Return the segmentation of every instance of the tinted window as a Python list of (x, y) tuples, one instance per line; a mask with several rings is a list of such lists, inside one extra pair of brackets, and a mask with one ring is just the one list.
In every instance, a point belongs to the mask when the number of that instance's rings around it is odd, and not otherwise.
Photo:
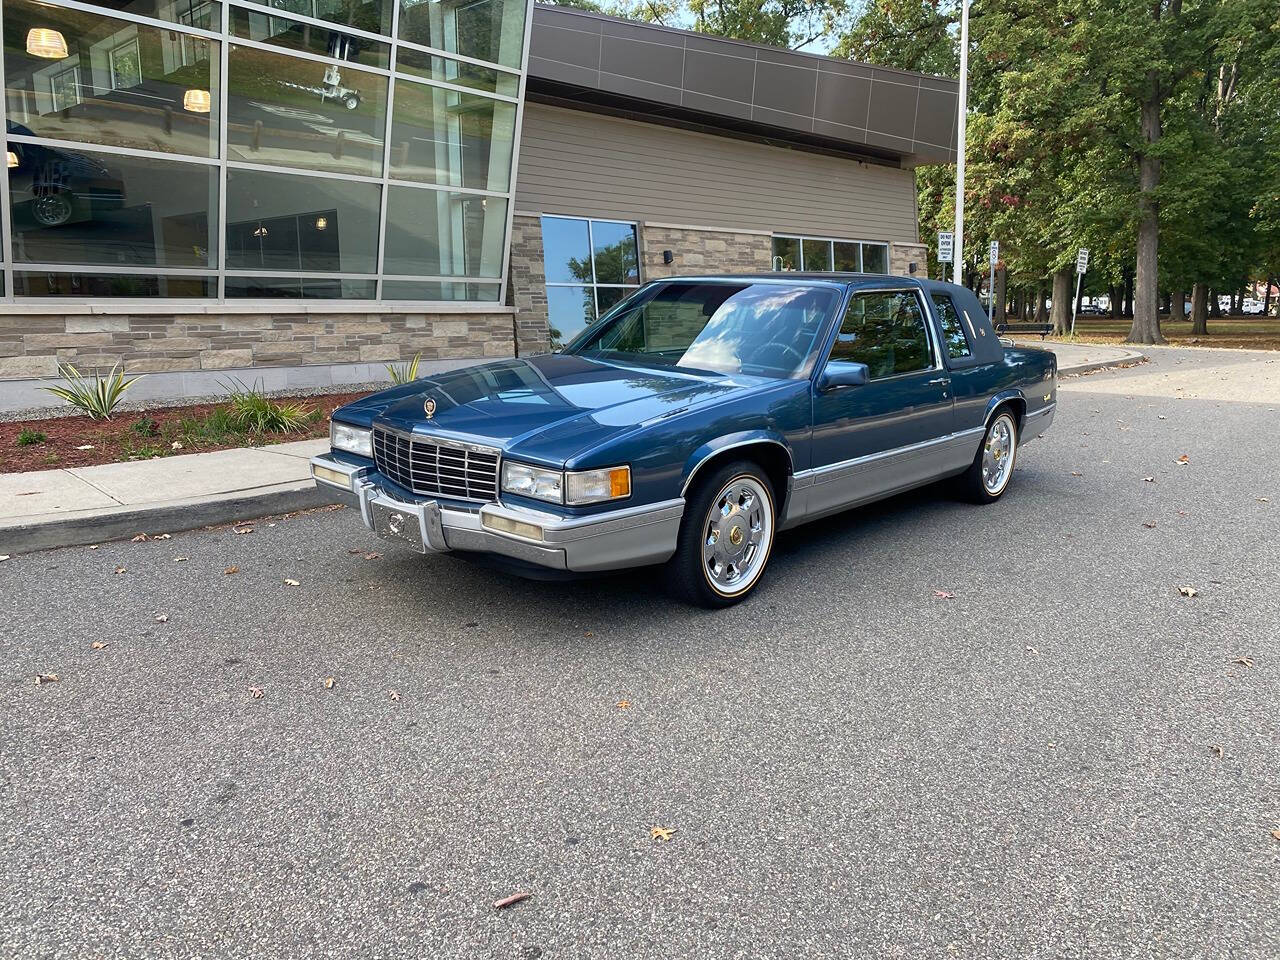
[(832, 359), (867, 364), (872, 378), (879, 378), (931, 368), (932, 360), (925, 324), (917, 298), (911, 292), (882, 292), (856, 295), (851, 299), (831, 354)]
[(970, 347), (954, 303), (950, 297), (934, 294), (933, 299), (942, 329), (943, 338), (949, 358), (954, 359), (969, 357), (971, 353)]
[(569, 349), (574, 354), (640, 358), (646, 363), (783, 378), (799, 377), (806, 371), (814, 340), (838, 300), (836, 289), (775, 284), (670, 282), (642, 292), (601, 323), (601, 330)]

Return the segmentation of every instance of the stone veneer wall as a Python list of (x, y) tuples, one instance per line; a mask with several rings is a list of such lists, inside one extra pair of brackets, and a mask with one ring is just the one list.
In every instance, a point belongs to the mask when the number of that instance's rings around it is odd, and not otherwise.
[[(889, 273), (898, 276), (914, 276), (920, 279), (927, 279), (928, 262), (927, 253), (927, 248), (924, 244), (892, 243), (890, 247), (889, 258)], [(915, 274), (910, 273), (909, 264), (915, 262), (916, 270)]]
[(511, 313), (427, 314), (306, 313), (77, 315), (68, 303), (69, 314), (0, 314), (0, 380), (56, 376), (58, 360), (70, 361), (84, 372), (105, 372), (122, 360), (130, 373), (213, 370), (260, 367), (404, 361), (420, 353), (424, 361), (512, 356), (514, 341)]
[(550, 350), (550, 341), (543, 241), (540, 216), (515, 215), (513, 219), (509, 269), (508, 302), (515, 307), (515, 330), (520, 356), (546, 352)]
[[(642, 278), (646, 281), (674, 275), (714, 273), (742, 273), (767, 271), (771, 268), (772, 246), (771, 237), (764, 234), (641, 224), (640, 233)], [(673, 263), (663, 264), (663, 250), (672, 250)]]

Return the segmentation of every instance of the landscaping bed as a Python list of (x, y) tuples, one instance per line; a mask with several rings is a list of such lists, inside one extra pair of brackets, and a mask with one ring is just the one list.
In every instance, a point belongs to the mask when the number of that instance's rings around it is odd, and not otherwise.
[(272, 405), (297, 405), (302, 415), (293, 430), (260, 430), (244, 427), (227, 402), (160, 407), (143, 411), (117, 412), (108, 420), (71, 416), (0, 423), (0, 473), (8, 473), (85, 466), (326, 437), (333, 409), (366, 395), (368, 391), (307, 396), (293, 399), (273, 397)]

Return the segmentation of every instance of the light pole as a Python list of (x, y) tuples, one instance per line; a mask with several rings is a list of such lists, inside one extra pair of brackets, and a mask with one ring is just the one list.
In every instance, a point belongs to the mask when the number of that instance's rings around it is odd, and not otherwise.
[(955, 242), (953, 272), (953, 282), (958, 285), (963, 283), (963, 244), (966, 132), (968, 54), (968, 29), (970, 0), (961, 0), (962, 12), (961, 26), (957, 148), (957, 170), (955, 216)]

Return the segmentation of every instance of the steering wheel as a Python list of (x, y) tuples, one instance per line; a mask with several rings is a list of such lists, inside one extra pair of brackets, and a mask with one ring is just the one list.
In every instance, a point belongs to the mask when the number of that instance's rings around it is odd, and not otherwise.
[[(802, 365), (805, 358), (803, 354), (790, 344), (781, 341), (771, 340), (751, 352), (751, 358), (754, 363), (761, 353), (766, 351), (771, 347), (779, 348), (783, 351), (790, 354), (795, 357), (797, 366)], [(777, 364), (771, 364), (775, 366), (781, 366)]]

